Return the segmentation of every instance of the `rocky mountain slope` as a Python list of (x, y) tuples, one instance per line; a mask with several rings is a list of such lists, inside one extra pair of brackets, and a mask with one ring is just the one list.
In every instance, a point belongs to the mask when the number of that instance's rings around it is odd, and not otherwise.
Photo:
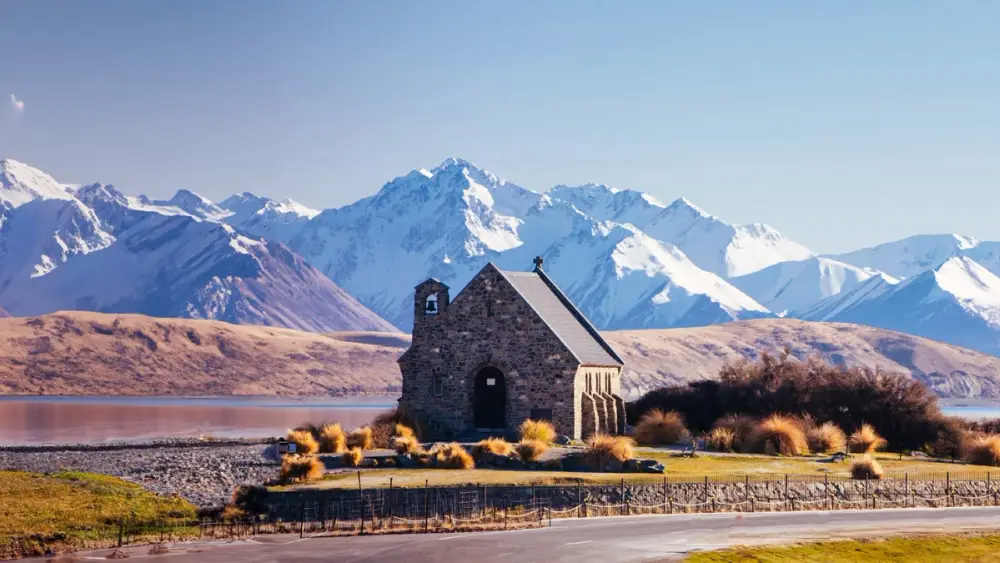
[[(0, 394), (253, 395), (392, 394), (399, 391), (400, 377), (396, 359), (409, 344), (409, 335), (352, 331), (322, 334), (185, 319), (159, 319), (141, 316), (72, 312), (33, 318), (0, 319)], [(1000, 399), (1000, 358), (913, 336), (869, 327), (837, 323), (817, 323), (788, 319), (762, 319), (683, 329), (612, 331), (603, 334), (627, 362), (623, 384), (630, 397), (660, 385), (714, 377), (723, 363), (767, 351), (778, 353), (787, 346), (797, 358), (816, 354), (831, 362), (884, 368), (911, 373), (943, 397)]]

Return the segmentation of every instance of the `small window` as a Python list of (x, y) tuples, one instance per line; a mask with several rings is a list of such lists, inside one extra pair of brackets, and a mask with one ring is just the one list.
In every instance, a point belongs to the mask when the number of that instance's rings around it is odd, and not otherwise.
[(487, 301), (486, 304), (486, 313), (487, 317), (494, 317), (493, 304), (491, 301)]
[(433, 394), (440, 397), (443, 393), (443, 376), (439, 373), (435, 373), (433, 379)]

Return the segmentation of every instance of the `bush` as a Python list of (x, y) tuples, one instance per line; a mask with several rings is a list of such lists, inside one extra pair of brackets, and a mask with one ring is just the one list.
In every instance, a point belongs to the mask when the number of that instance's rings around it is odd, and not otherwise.
[(397, 424), (404, 426), (412, 430), (414, 435), (418, 440), (426, 435), (425, 428), (421, 420), (410, 411), (401, 406), (381, 413), (375, 417), (371, 426), (376, 427), (387, 427), (390, 431), (390, 435)]
[(513, 446), (502, 438), (491, 437), (480, 441), (473, 448), (472, 454), (475, 459), (481, 459), (484, 454), (488, 453), (503, 456), (509, 456), (513, 450)]
[(436, 445), (429, 453), (430, 461), (435, 467), (447, 469), (474, 469), (475, 463), (471, 455), (460, 445), (456, 443), (451, 443), (444, 445)]
[(342, 464), (346, 467), (359, 467), (364, 459), (364, 454), (362, 449), (358, 447), (352, 447), (342, 455)]
[(963, 457), (965, 452), (967, 437), (985, 433), (990, 434), (996, 433), (980, 429), (979, 424), (956, 417), (941, 417), (938, 427), (937, 438), (923, 448), (924, 452), (936, 458), (947, 458), (954, 459)]
[(601, 433), (597, 433), (589, 438), (586, 443), (586, 448), (584, 452), (584, 461), (590, 467), (602, 472), (612, 460), (622, 463), (633, 457), (633, 448), (636, 444), (631, 438), (623, 436), (614, 436)]
[(319, 445), (317, 441), (310, 430), (304, 429), (297, 429), (288, 431), (287, 440), (296, 445), (296, 454), (303, 455), (311, 455), (317, 453), (319, 449)]
[(531, 462), (538, 461), (543, 454), (549, 449), (549, 445), (539, 440), (522, 440), (514, 447), (519, 457), (523, 462)]
[(852, 433), (848, 441), (851, 453), (869, 454), (874, 453), (878, 450), (883, 448), (888, 443), (875, 430), (871, 425), (864, 423), (859, 429)]
[(537, 440), (551, 445), (555, 440), (557, 436), (554, 426), (550, 422), (542, 420), (537, 420), (527, 419), (521, 423), (519, 428), (520, 432), (520, 436), (522, 440)]
[(712, 430), (707, 437), (706, 442), (707, 448), (711, 450), (723, 452), (732, 452), (734, 447), (735, 435), (732, 429), (723, 427), (719, 427)]
[(392, 439), (392, 448), (399, 454), (409, 454), (414, 455), (423, 452), (421, 445), (415, 437), (411, 436), (398, 436)]
[(996, 434), (980, 434), (969, 438), (967, 442), (964, 453), (964, 459), (969, 462), (977, 465), (996, 466), (1000, 465), (1000, 435)]
[(682, 417), (674, 411), (665, 412), (659, 409), (654, 409), (642, 415), (637, 424), (634, 431), (635, 440), (642, 445), (669, 445), (681, 442), (688, 434)]
[(346, 435), (340, 424), (323, 424), (317, 431), (318, 451), (321, 453), (329, 453), (336, 454), (343, 453), (346, 449)]
[(852, 478), (860, 480), (867, 479), (881, 479), (884, 474), (883, 468), (875, 459), (865, 456), (864, 458), (856, 460), (852, 462), (851, 471)]
[(280, 482), (284, 484), (298, 483), (316, 480), (322, 477), (325, 467), (316, 457), (305, 455), (286, 455), (283, 458), (279, 476)]
[(729, 430), (732, 434), (732, 451), (742, 451), (749, 448), (750, 440), (758, 424), (758, 420), (749, 416), (734, 414), (728, 414), (714, 422), (713, 429), (724, 429)]
[(750, 450), (756, 453), (764, 453), (770, 455), (783, 455), (788, 456), (805, 455), (809, 453), (808, 444), (805, 434), (801, 427), (799, 422), (794, 419), (780, 415), (772, 415), (759, 423), (755, 429), (750, 440)]
[(808, 414), (816, 421), (831, 422), (842, 429), (855, 428), (859, 421), (869, 422), (894, 448), (918, 450), (937, 439), (943, 423), (936, 397), (921, 383), (908, 375), (856, 367), (850, 368), (828, 364), (817, 358), (799, 360), (786, 353), (776, 357), (765, 353), (755, 362), (743, 361), (725, 366), (720, 372), (717, 380), (704, 380), (652, 390), (626, 407), (629, 424), (635, 424), (643, 414), (655, 408), (665, 411), (673, 410), (682, 415), (689, 430), (694, 433), (708, 432), (718, 419), (729, 413), (761, 418), (777, 412), (800, 416)]
[(347, 437), (347, 446), (349, 449), (358, 448), (362, 450), (370, 450), (374, 448), (374, 433), (371, 427), (365, 426), (352, 431)]
[(810, 450), (817, 453), (832, 453), (845, 452), (847, 440), (846, 434), (841, 429), (831, 422), (828, 422), (814, 427), (807, 432), (808, 445)]

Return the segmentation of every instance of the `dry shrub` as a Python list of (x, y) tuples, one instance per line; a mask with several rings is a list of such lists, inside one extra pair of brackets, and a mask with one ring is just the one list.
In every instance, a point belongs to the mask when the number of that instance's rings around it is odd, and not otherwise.
[(978, 465), (996, 466), (1000, 465), (1000, 434), (979, 434), (968, 439), (964, 450), (964, 459), (969, 462)]
[(356, 448), (363, 450), (369, 450), (373, 449), (375, 444), (374, 439), (374, 433), (371, 427), (365, 426), (352, 431), (347, 437), (347, 448), (351, 449)]
[(852, 478), (861, 480), (866, 479), (880, 479), (884, 476), (884, 471), (880, 464), (874, 459), (867, 456), (863, 458), (853, 461), (851, 468), (851, 472)]
[(394, 437), (415, 438), (416, 434), (414, 430), (410, 427), (400, 423), (396, 423), (394, 427), (394, 431), (393, 433)]
[(412, 430), (415, 437), (419, 439), (426, 434), (424, 426), (421, 420), (407, 409), (402, 406), (381, 413), (375, 417), (372, 423), (373, 427), (383, 426), (393, 430), (397, 424), (404, 426)]
[(821, 453), (831, 453), (844, 452), (847, 440), (846, 435), (841, 429), (831, 422), (827, 422), (821, 425), (816, 426), (807, 432), (809, 448), (814, 452)]
[(362, 449), (358, 447), (352, 447), (342, 455), (342, 462), (345, 467), (356, 467), (360, 466), (364, 458), (364, 454)]
[(589, 438), (586, 443), (586, 448), (584, 452), (584, 462), (592, 468), (602, 471), (612, 459), (622, 463), (633, 457), (633, 449), (635, 442), (631, 438), (623, 436), (614, 436), (601, 433), (597, 433)]
[(780, 415), (771, 415), (757, 425), (750, 440), (751, 450), (756, 453), (764, 453), (770, 455), (781, 455), (788, 456), (805, 455), (809, 453), (808, 444), (805, 433), (802, 429), (798, 421), (792, 418)]
[(537, 420), (527, 419), (521, 423), (519, 428), (520, 434), (522, 440), (537, 440), (551, 445), (555, 440), (557, 436), (554, 426), (550, 422), (542, 420)]
[(346, 442), (347, 437), (340, 424), (325, 424), (318, 429), (318, 434), (317, 438), (319, 446), (319, 452), (337, 454), (342, 453), (347, 449)]
[(412, 436), (398, 436), (392, 439), (392, 443), (393, 449), (399, 454), (409, 454), (414, 455), (423, 452), (423, 450), (418, 440)]
[(886, 446), (887, 442), (880, 436), (871, 425), (864, 423), (859, 429), (852, 433), (848, 441), (851, 453), (870, 454)]
[(669, 445), (681, 442), (688, 433), (682, 417), (674, 411), (663, 411), (659, 409), (654, 409), (641, 416), (634, 430), (634, 436), (637, 442), (642, 445)]
[(296, 454), (305, 455), (309, 455), (317, 453), (319, 449), (319, 444), (311, 431), (307, 429), (296, 429), (294, 430), (289, 430), (287, 436), (287, 440), (296, 445)]
[(521, 440), (515, 447), (519, 458), (524, 462), (531, 462), (538, 461), (543, 454), (549, 449), (549, 445), (539, 440)]
[(484, 454), (488, 453), (503, 456), (508, 456), (513, 450), (513, 445), (501, 438), (490, 437), (480, 441), (473, 448), (472, 453), (475, 459), (480, 459)]
[(316, 457), (307, 455), (285, 455), (282, 461), (279, 478), (282, 483), (287, 484), (311, 481), (322, 477), (325, 467)]
[(750, 440), (758, 423), (757, 419), (748, 416), (735, 414), (727, 414), (716, 421), (713, 426), (713, 429), (725, 429), (732, 432), (732, 451), (742, 451), (749, 448)]
[(734, 447), (735, 433), (731, 428), (720, 427), (712, 430), (707, 437), (706, 444), (709, 449), (722, 452), (732, 452)]
[(436, 446), (428, 453), (435, 467), (447, 469), (472, 469), (476, 466), (472, 457), (462, 446), (457, 443), (450, 443)]

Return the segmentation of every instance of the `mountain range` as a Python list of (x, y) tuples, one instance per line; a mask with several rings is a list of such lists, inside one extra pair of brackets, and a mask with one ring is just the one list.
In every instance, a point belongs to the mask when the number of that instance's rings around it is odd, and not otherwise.
[(821, 256), (764, 224), (734, 225), (706, 212), (684, 197), (667, 204), (645, 193), (598, 184), (553, 187), (544, 192), (525, 188), (456, 157), (433, 168), (414, 170), (390, 181), (374, 194), (343, 207), (318, 211), (289, 200), (280, 201), (245, 192), (216, 203), (185, 189), (166, 201), (126, 195), (105, 184), (66, 185), (27, 165), (8, 160), (0, 164), (0, 307), (19, 317), (69, 308), (212, 319), (316, 330), (410, 330), (413, 286), (430, 276), (440, 279), (456, 292), (488, 261), (508, 269), (529, 269), (534, 256), (544, 256), (546, 271), (601, 330), (694, 327), (738, 320), (775, 317), (859, 323), (927, 337), (1000, 355), (1000, 242), (983, 242), (959, 235), (921, 235), (839, 255)]

